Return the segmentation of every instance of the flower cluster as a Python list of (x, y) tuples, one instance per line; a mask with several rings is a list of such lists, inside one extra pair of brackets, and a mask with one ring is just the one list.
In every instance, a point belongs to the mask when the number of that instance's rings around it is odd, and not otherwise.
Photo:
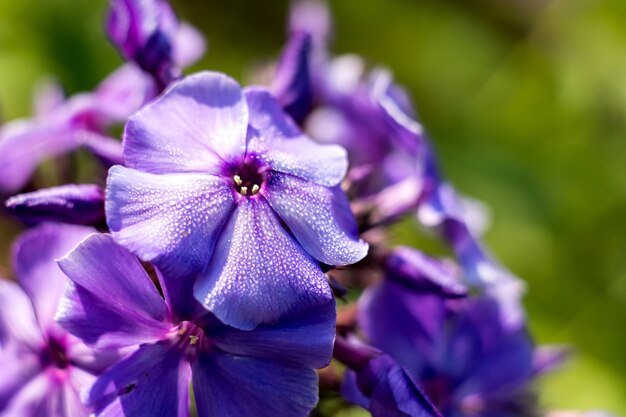
[[(431, 144), (406, 91), (382, 68), (368, 69), (359, 56), (333, 56), (329, 50), (331, 27), (329, 11), (322, 2), (295, 2), (290, 17), (288, 39), (267, 86), (241, 86), (230, 76), (208, 70), (183, 77), (183, 68), (198, 59), (204, 51), (203, 37), (178, 18), (166, 0), (111, 0), (106, 22), (107, 35), (127, 62), (92, 92), (65, 98), (55, 85), (37, 96), (37, 116), (7, 124), (0, 130), (0, 187), (9, 214), (29, 228), (14, 244), (13, 258), (16, 281), (0, 280), (0, 416), (73, 416), (211, 416), (288, 417), (309, 416), (321, 397), (342, 395), (342, 408), (358, 405), (377, 417), (530, 417), (538, 414), (533, 379), (562, 362), (563, 348), (535, 346), (527, 330), (522, 306), (523, 282), (497, 263), (479, 241), (488, 219), (480, 203), (459, 195), (442, 175)], [(94, 154), (109, 171), (91, 184), (74, 184), (71, 171), (62, 185), (37, 189), (33, 176), (42, 160), (63, 157), (82, 146)], [(389, 227), (412, 218), (450, 247), (451, 258), (434, 258), (413, 247), (393, 247), (389, 242)], [(111, 128), (123, 125), (122, 142), (113, 137)]]

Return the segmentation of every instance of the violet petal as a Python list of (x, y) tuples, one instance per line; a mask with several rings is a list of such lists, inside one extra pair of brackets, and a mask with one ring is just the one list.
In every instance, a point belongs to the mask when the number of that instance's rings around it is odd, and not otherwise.
[(303, 134), (295, 124), (284, 112), (277, 101), (266, 89), (259, 87), (249, 87), (244, 90), (246, 99), (249, 105), (251, 134), (249, 135), (247, 151), (259, 155), (273, 170), (297, 176), (306, 180), (327, 186), (337, 185), (344, 177), (347, 171), (348, 161), (345, 149), (337, 145), (323, 145), (315, 142)]
[(33, 192), (16, 195), (7, 200), (5, 205), (27, 224), (36, 224), (41, 222), (50, 221), (77, 224), (96, 224), (104, 222), (104, 190), (100, 186), (93, 184), (70, 184), (61, 186), (42, 189)]
[(198, 172), (213, 174), (221, 173), (223, 163), (232, 161), (244, 155), (248, 116), (248, 108), (238, 84), (226, 75), (206, 71), (189, 76), (174, 84), (158, 99), (152, 102), (130, 117), (126, 125), (124, 136), (124, 154), (127, 166), (138, 170), (161, 174), (165, 173)]
[(272, 174), (269, 179), (268, 200), (272, 207), (289, 227), (305, 250), (321, 262), (331, 265), (345, 265), (357, 262), (367, 255), (368, 245), (358, 237), (357, 226), (346, 196), (339, 187), (327, 188), (290, 175)]
[(101, 416), (171, 417), (189, 417), (189, 385), (191, 377), (191, 369), (188, 362), (184, 360), (183, 352), (167, 343), (162, 342), (154, 344), (147, 344), (141, 347), (129, 357), (108, 369), (104, 374), (100, 376), (88, 392), (84, 399), (87, 405), (95, 409), (96, 415)]
[[(136, 258), (114, 242), (110, 235), (93, 234), (67, 255), (59, 261), (59, 265), (72, 282), (67, 286), (66, 292), (59, 306), (56, 319), (61, 326), (90, 345), (100, 347), (120, 347), (158, 339), (170, 329), (166, 320), (168, 315), (167, 307), (150, 278)], [(101, 261), (104, 253), (107, 258), (106, 262)]]
[(313, 369), (286, 365), (279, 361), (258, 360), (253, 358), (234, 356), (216, 350), (209, 354), (201, 353), (197, 361), (193, 363), (193, 384), (197, 402), (199, 416), (204, 417), (223, 415), (243, 417), (273, 417), (277, 416), (306, 417), (318, 401), (318, 376)]
[(258, 323), (271, 323), (287, 312), (305, 309), (313, 305), (326, 304), (333, 296), (325, 276), (317, 264), (284, 229), (276, 215), (264, 199), (241, 199), (217, 243), (213, 257), (207, 269), (199, 276), (195, 286), (195, 297), (200, 301), (223, 322), (234, 327), (247, 330), (254, 328)]
[(118, 166), (111, 168), (108, 180), (106, 210), (108, 223), (113, 235), (118, 242), (136, 254), (144, 261), (152, 261), (168, 276), (179, 277), (197, 273), (206, 265), (211, 256), (215, 239), (223, 223), (230, 213), (234, 202), (231, 188), (225, 178), (204, 174), (177, 174), (155, 175)]

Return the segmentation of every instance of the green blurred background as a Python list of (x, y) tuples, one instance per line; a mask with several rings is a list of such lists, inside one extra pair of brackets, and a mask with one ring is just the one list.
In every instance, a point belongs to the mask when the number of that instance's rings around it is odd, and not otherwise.
[[(485, 239), (502, 262), (528, 282), (527, 306), (532, 331), (540, 343), (565, 343), (574, 346), (577, 353), (564, 369), (541, 380), (542, 404), (548, 408), (571, 409), (603, 408), (626, 416), (626, 187), (626, 0), (338, 0), (331, 3), (336, 25), (335, 53), (355, 52), (364, 56), (371, 64), (386, 64), (412, 93), (422, 119), (439, 152), (445, 173), (462, 192), (482, 200), (492, 208), (493, 224)], [(3, 120), (30, 115), (33, 85), (49, 74), (59, 79), (69, 93), (88, 90), (122, 62), (115, 51), (107, 42), (102, 29), (105, 0), (3, 0), (0, 4), (0, 114)], [(205, 68), (225, 71), (243, 81), (252, 67), (276, 56), (284, 39), (287, 1), (230, 1), (178, 0), (173, 3), (181, 16), (203, 30), (209, 39), (209, 54), (191, 70)], [(7, 247), (17, 229), (4, 222), (0, 226), (0, 273), (7, 273)], [(398, 239), (413, 239), (406, 231)]]

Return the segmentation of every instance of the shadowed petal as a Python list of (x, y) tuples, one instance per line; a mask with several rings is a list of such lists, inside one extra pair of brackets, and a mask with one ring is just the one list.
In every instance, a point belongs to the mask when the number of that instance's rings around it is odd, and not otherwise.
[(249, 106), (251, 134), (248, 141), (247, 151), (259, 155), (273, 170), (290, 174), (327, 186), (337, 185), (344, 177), (347, 171), (348, 164), (347, 155), (345, 149), (337, 145), (322, 145), (315, 142), (304, 135), (290, 118), (286, 115), (278, 102), (266, 89), (259, 87), (245, 89), (245, 96)]
[(225, 179), (216, 176), (201, 174), (181, 174), (155, 175), (117, 166), (110, 170), (107, 189), (106, 210), (108, 223), (113, 235), (118, 242), (136, 254), (144, 261), (152, 261), (165, 273), (174, 278), (198, 272), (207, 264), (210, 259), (217, 233), (230, 212), (234, 203), (230, 187)]
[(92, 224), (104, 222), (104, 190), (100, 186), (93, 184), (69, 184), (61, 186), (42, 189), (33, 192), (16, 195), (7, 200), (5, 205), (27, 224), (35, 224), (45, 221), (54, 221), (77, 224)]
[(357, 226), (346, 196), (339, 187), (328, 188), (288, 175), (272, 174), (269, 179), (268, 201), (281, 218), (289, 227), (305, 250), (321, 262), (331, 265), (345, 265), (357, 262), (367, 255), (368, 245), (358, 238)]
[(313, 103), (313, 84), (310, 71), (311, 61), (310, 63), (312, 44), (311, 35), (305, 32), (296, 32), (291, 36), (289, 41), (282, 52), (271, 87), (270, 88), (286, 112), (296, 121), (300, 123), (304, 120), (311, 110)]
[(432, 295), (425, 295), (414, 292), (391, 280), (385, 280), (382, 284), (367, 289), (359, 301), (359, 313), (358, 318), (359, 324), (371, 343), (393, 357), (403, 366), (412, 370), (421, 368), (425, 362), (432, 361), (438, 355), (444, 333), (445, 306), (442, 298), (438, 294)]
[(84, 399), (87, 405), (94, 408), (98, 417), (128, 416), (137, 417), (189, 417), (189, 386), (191, 370), (189, 363), (184, 360), (182, 352), (168, 343), (162, 343), (144, 345), (136, 352), (126, 359), (112, 367), (101, 375), (86, 395)]
[(144, 107), (128, 119), (124, 134), (124, 154), (127, 166), (152, 173), (198, 172), (214, 174), (219, 172), (224, 161), (229, 162), (244, 155), (248, 116), (248, 108), (239, 86), (233, 79), (221, 74), (210, 72), (203, 72), (188, 77), (172, 85), (160, 98)]
[(254, 328), (257, 324), (273, 322), (285, 313), (298, 311), (314, 305), (324, 304), (330, 300), (332, 295), (325, 276), (317, 264), (284, 229), (270, 207), (264, 199), (243, 199), (239, 203), (227, 226), (221, 234), (209, 267), (199, 276), (195, 286), (195, 296), (222, 321), (229, 325), (246, 330)]
[(201, 353), (198, 359), (193, 365), (193, 385), (198, 407), (198, 413), (200, 417), (223, 416), (252, 417), (274, 417), (278, 416), (305, 417), (317, 403), (318, 397), (317, 375), (313, 369), (286, 366), (279, 362), (266, 361), (243, 357), (232, 356), (218, 351), (214, 351), (209, 354)]
[(69, 254), (59, 261), (59, 265), (72, 282), (68, 286), (57, 313), (57, 322), (67, 330), (91, 345), (111, 347), (127, 346), (143, 341), (155, 340), (167, 332), (171, 326), (166, 322), (168, 313), (166, 305), (149, 277), (136, 258), (114, 242), (112, 236), (101, 234), (93, 234)]
[(65, 286), (68, 280), (55, 261), (69, 252), (81, 241), (96, 230), (90, 227), (58, 224), (45, 224), (26, 232), (19, 237), (13, 247), (13, 263), (16, 274), (21, 284), (32, 300), (39, 323), (44, 330), (53, 322), (54, 316)]
[(330, 361), (335, 333), (335, 302), (332, 300), (324, 306), (317, 306), (296, 314), (288, 314), (272, 325), (260, 325), (252, 331), (243, 331), (224, 326), (209, 332), (216, 346), (227, 353), (263, 359), (274, 360), (298, 366), (304, 366), (314, 368), (321, 368), (327, 365)]

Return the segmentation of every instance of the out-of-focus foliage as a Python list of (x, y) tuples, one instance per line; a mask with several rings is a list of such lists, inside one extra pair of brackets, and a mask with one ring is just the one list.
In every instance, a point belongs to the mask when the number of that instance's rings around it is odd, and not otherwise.
[[(344, 0), (331, 2), (337, 26), (336, 52), (357, 52), (374, 64), (383, 63), (392, 69), (400, 82), (408, 86), (442, 160), (445, 173), (462, 192), (487, 202), (493, 214), (493, 226), (485, 238), (503, 264), (528, 282), (529, 292), (526, 301), (533, 333), (541, 343), (569, 343), (575, 347), (574, 359), (562, 371), (544, 379), (540, 387), (545, 408), (601, 408), (626, 415), (626, 219), (626, 13), (626, 3), (622, 0), (490, 0), (444, 1), (436, 0)], [(3, 120), (29, 115), (33, 85), (48, 74), (60, 79), (69, 93), (90, 89), (122, 61), (105, 39), (102, 25), (105, 0), (7, 0), (0, 3), (0, 113)], [(269, 56), (276, 56), (284, 39), (287, 2), (178, 0), (172, 3), (181, 16), (203, 30), (209, 39), (209, 54), (192, 69), (209, 68), (228, 72), (241, 80)], [(0, 274), (7, 274), (7, 248), (17, 229), (0, 218)], [(397, 228), (398, 242), (424, 244), (411, 229)]]

